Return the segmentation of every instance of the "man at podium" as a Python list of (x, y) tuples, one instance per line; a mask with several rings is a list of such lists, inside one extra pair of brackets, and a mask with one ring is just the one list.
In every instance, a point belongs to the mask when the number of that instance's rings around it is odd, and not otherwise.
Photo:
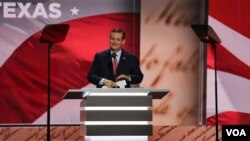
[(119, 87), (118, 83), (125, 86), (126, 87), (130, 87), (130, 84), (140, 84), (143, 78), (143, 74), (139, 66), (139, 61), (137, 57), (125, 51), (122, 47), (125, 42), (125, 33), (122, 29), (118, 28), (116, 28), (111, 30), (109, 40), (110, 48), (101, 52), (96, 53), (93, 60), (92, 65), (89, 71), (87, 78), (90, 83), (95, 84), (98, 88), (105, 87), (111, 88), (114, 87)]

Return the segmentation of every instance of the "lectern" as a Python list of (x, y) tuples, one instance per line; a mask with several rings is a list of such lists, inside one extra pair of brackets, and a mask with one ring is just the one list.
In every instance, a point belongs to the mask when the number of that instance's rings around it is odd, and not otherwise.
[[(81, 103), (80, 118), (81, 123), (80, 126), (81, 130), (81, 134), (84, 140), (92, 141), (91, 137), (97, 137), (97, 138), (101, 136), (101, 140), (105, 140), (104, 136), (105, 137), (109, 137), (108, 141), (114, 140), (118, 140), (114, 137), (121, 136), (134, 136), (145, 137), (152, 135), (152, 123), (153, 119), (152, 112), (152, 99), (161, 99), (168, 93), (168, 89), (155, 89), (133, 88), (125, 88), (121, 89), (117, 88), (111, 88), (99, 89), (93, 88), (95, 89), (71, 89), (65, 94), (64, 99), (82, 99)], [(144, 138), (137, 138), (134, 140), (140, 141), (144, 141)], [(128, 139), (131, 141), (134, 139)]]

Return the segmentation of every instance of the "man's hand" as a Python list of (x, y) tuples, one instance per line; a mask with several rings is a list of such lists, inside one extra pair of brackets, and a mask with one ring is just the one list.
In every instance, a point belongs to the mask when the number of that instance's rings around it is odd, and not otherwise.
[(129, 76), (122, 74), (118, 76), (116, 80), (116, 81), (121, 80), (125, 80), (129, 81)]
[(112, 81), (107, 79), (106, 79), (105, 78), (103, 82), (106, 87), (111, 88), (112, 88), (112, 85), (113, 87), (115, 82)]

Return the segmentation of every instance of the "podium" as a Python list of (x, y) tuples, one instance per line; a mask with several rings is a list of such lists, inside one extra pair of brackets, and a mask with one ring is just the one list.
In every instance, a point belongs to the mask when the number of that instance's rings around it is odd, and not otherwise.
[(87, 136), (93, 136), (148, 136), (152, 135), (152, 123), (153, 119), (152, 110), (152, 99), (160, 99), (164, 97), (170, 90), (164, 89), (155, 89), (133, 88), (108, 88), (102, 89), (94, 88), (92, 89), (71, 89), (64, 95), (64, 99), (82, 99), (80, 106), (81, 107), (80, 114), (80, 121), (81, 137), (82, 135), (85, 141)]

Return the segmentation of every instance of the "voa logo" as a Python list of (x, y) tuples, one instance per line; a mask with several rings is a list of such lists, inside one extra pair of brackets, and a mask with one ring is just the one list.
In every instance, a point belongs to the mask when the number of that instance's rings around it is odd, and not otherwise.
[(244, 129), (226, 129), (227, 136), (232, 136), (230, 135), (235, 136), (246, 136), (246, 133)]
[(21, 3), (23, 2), (0, 2), (0, 9), (3, 10), (1, 13), (3, 13), (3, 17), (6, 18), (36, 18), (40, 17), (45, 18), (54, 18), (52, 19), (60, 18), (62, 14), (60, 9), (61, 5), (60, 3), (51, 3), (47, 6), (49, 7), (45, 7), (43, 3), (36, 3), (36, 4), (29, 2)]

